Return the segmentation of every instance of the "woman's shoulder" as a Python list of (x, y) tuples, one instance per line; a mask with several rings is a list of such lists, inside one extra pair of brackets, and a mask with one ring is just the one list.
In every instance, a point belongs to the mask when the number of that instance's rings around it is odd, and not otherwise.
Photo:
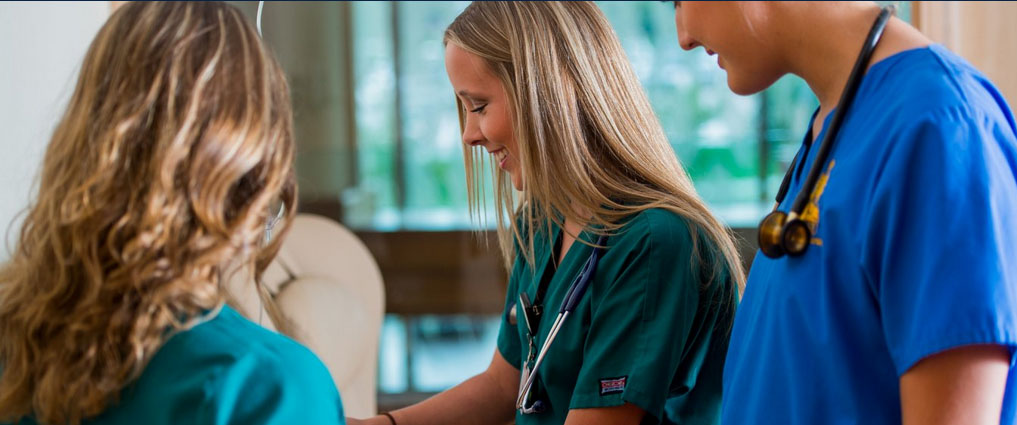
[(618, 235), (609, 239), (608, 245), (612, 248), (617, 247), (622, 248), (615, 255), (630, 252), (640, 252), (656, 267), (662, 270), (673, 270), (692, 274), (694, 280), (708, 279), (715, 273), (722, 273), (721, 280), (728, 280), (729, 272), (716, 245), (704, 230), (688, 218), (674, 211), (664, 208), (650, 208), (631, 215), (620, 230)]
[[(230, 307), (226, 306), (206, 321), (171, 336), (145, 368), (138, 380), (124, 391), (122, 403), (107, 415), (108, 423), (120, 423), (115, 418), (152, 417), (181, 415), (195, 418), (195, 422), (206, 422), (208, 414), (218, 417), (224, 415), (242, 423), (269, 416), (278, 419), (319, 418), (321, 423), (340, 423), (342, 408), (338, 392), (326, 367), (310, 350), (289, 338), (264, 328), (246, 319)], [(303, 407), (295, 405), (298, 399)]]
[[(880, 94), (871, 97), (881, 104), (880, 113), (899, 125), (917, 127), (924, 121), (931, 121), (941, 125), (968, 121), (973, 118), (1009, 121), (1009, 109), (995, 85), (981, 72), (964, 59), (939, 44), (932, 45), (900, 52), (874, 65), (874, 91)], [(898, 119), (904, 115), (909, 119)], [(887, 111), (897, 111), (888, 115)]]
[(307, 375), (328, 374), (327, 370), (320, 360), (307, 348), (290, 338), (267, 329), (245, 318), (230, 306), (223, 306), (219, 313), (205, 322), (201, 323), (170, 338), (155, 357), (168, 353), (165, 357), (196, 366), (202, 366), (226, 369), (256, 365), (258, 370), (252, 370), (252, 373), (266, 373), (265, 369), (284, 368), (287, 372), (283, 374), (273, 374), (275, 379), (298, 379)]
[(626, 219), (614, 240), (619, 243), (638, 243), (642, 244), (649, 243), (651, 248), (672, 251), (683, 248), (687, 250), (691, 246), (692, 238), (691, 227), (686, 218), (673, 211), (662, 208), (650, 208), (633, 214)]

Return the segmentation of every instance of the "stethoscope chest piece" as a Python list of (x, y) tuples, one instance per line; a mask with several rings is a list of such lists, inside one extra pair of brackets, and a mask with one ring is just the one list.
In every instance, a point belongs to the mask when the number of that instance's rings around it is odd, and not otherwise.
[(784, 225), (787, 215), (785, 212), (775, 210), (766, 216), (759, 225), (758, 238), (758, 243), (763, 254), (770, 258), (779, 258), (783, 256), (785, 251), (781, 242)]
[(767, 257), (776, 259), (785, 255), (794, 256), (799, 256), (805, 253), (811, 240), (812, 232), (807, 223), (796, 217), (790, 217), (784, 212), (775, 210), (766, 216), (759, 226), (758, 240), (761, 250)]
[(800, 219), (792, 219), (785, 224), (784, 229), (781, 235), (781, 241), (785, 252), (790, 256), (796, 257), (804, 254), (812, 238), (812, 233), (809, 227), (805, 221)]

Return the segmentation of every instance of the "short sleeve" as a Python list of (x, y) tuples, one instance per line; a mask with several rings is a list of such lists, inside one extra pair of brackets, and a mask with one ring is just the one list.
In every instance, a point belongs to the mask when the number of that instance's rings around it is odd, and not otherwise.
[(947, 109), (921, 117), (905, 132), (887, 138), (887, 143), (893, 143), (885, 160), (873, 168), (880, 178), (875, 184), (870, 204), (864, 212), (868, 220), (861, 243), (862, 268), (874, 290), (879, 306), (884, 334), (898, 375), (902, 375), (922, 358), (948, 349), (971, 344), (996, 344), (1008, 346), (1013, 351), (1017, 335), (1017, 190), (1015, 175), (1017, 161), (1013, 129), (1006, 122), (987, 118), (972, 110)]
[(511, 365), (517, 369), (521, 369), (522, 354), (521, 353), (521, 343), (517, 325), (511, 324), (509, 321), (510, 314), (515, 307), (518, 290), (518, 275), (526, 261), (516, 254), (515, 264), (509, 278), (509, 283), (506, 295), (505, 304), (500, 319), (500, 325), (497, 340), (497, 349), (504, 359)]
[(591, 285), (591, 318), (580, 370), (569, 409), (617, 406), (629, 402), (645, 410), (649, 416), (662, 417), (664, 406), (683, 355), (697, 309), (699, 284), (692, 271), (690, 235), (684, 223), (675, 216), (667, 223), (652, 222), (643, 214), (634, 220), (643, 220), (615, 242), (608, 241), (609, 247), (601, 261), (601, 265), (617, 265), (617, 272), (605, 282), (594, 279)]
[(300, 346), (300, 351), (278, 352), (278, 357), (247, 355), (218, 373), (205, 387), (205, 402), (199, 415), (203, 423), (221, 425), (283, 425), (299, 423), (329, 425), (345, 425), (345, 417), (339, 395), (328, 371), (312, 353)]

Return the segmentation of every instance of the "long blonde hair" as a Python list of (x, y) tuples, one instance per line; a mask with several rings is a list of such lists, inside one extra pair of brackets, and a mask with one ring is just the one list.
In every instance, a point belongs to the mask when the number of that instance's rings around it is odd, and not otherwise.
[(223, 302), (220, 284), (231, 267), (241, 264), (259, 275), (278, 250), (286, 224), (271, 243), (264, 244), (265, 225), (273, 205), (284, 204), (287, 224), (295, 211), (294, 146), (289, 95), (284, 74), (237, 8), (218, 2), (130, 2), (118, 9), (99, 32), (88, 50), (70, 103), (54, 131), (43, 162), (36, 199), (27, 214), (12, 258), (0, 271), (0, 423), (32, 415), (41, 423), (75, 423), (101, 413), (140, 372), (169, 336), (214, 314)]
[[(611, 234), (623, 226), (625, 217), (652, 208), (668, 209), (689, 222), (696, 260), (708, 271), (708, 281), (729, 278), (740, 291), (746, 279), (730, 231), (711, 214), (678, 161), (617, 38), (603, 14), (591, 1), (549, 2), (478, 1), (468, 6), (446, 30), (444, 40), (482, 58), (491, 71), (501, 80), (509, 99), (519, 151), (523, 188), (517, 195), (504, 171), (494, 170), (495, 199), (500, 243), (507, 268), (513, 261), (515, 245), (532, 264), (534, 233), (552, 223), (564, 228), (564, 219), (586, 224), (587, 231)], [(470, 207), (475, 215), (482, 215), (485, 153), (464, 145)], [(458, 102), (461, 123), (467, 109)], [(591, 217), (579, 216), (579, 211), (590, 213)], [(706, 236), (702, 244), (698, 231)]]

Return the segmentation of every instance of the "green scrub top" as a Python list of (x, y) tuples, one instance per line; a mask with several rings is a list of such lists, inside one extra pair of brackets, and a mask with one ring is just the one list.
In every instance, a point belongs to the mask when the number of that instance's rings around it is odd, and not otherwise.
[[(230, 307), (224, 306), (216, 317), (171, 337), (153, 357), (137, 381), (125, 388), (121, 393), (118, 402), (109, 406), (105, 412), (82, 423), (89, 425), (251, 424), (278, 425), (303, 424), (330, 425), (344, 424), (345, 420), (339, 395), (328, 370), (313, 353), (293, 340), (264, 328), (246, 319)], [(31, 419), (25, 419), (19, 424), (35, 424)]]
[[(564, 324), (539, 368), (535, 388), (537, 397), (550, 406), (536, 415), (516, 412), (516, 424), (563, 424), (570, 409), (597, 408), (632, 403), (647, 412), (642, 424), (714, 424), (719, 422), (722, 370), (737, 298), (727, 272), (708, 286), (711, 270), (708, 266), (694, 266), (691, 235), (684, 219), (668, 210), (650, 209), (631, 216), (617, 235), (610, 237), (585, 295)], [(592, 247), (576, 241), (556, 270), (552, 262), (553, 248), (561, 238), (561, 230), (553, 225), (553, 239), (538, 231), (534, 239), (534, 268), (518, 253), (512, 270), (497, 348), (507, 361), (520, 371), (528, 353), (527, 329), (519, 309), (515, 325), (509, 322), (509, 312), (517, 307), (520, 291), (534, 301), (541, 279), (548, 279), (534, 352), (539, 351), (551, 327), (566, 292), (592, 252)], [(579, 238), (588, 242), (596, 242), (596, 236), (584, 231)], [(712, 247), (700, 230), (697, 243)], [(712, 263), (719, 253), (704, 264)]]

